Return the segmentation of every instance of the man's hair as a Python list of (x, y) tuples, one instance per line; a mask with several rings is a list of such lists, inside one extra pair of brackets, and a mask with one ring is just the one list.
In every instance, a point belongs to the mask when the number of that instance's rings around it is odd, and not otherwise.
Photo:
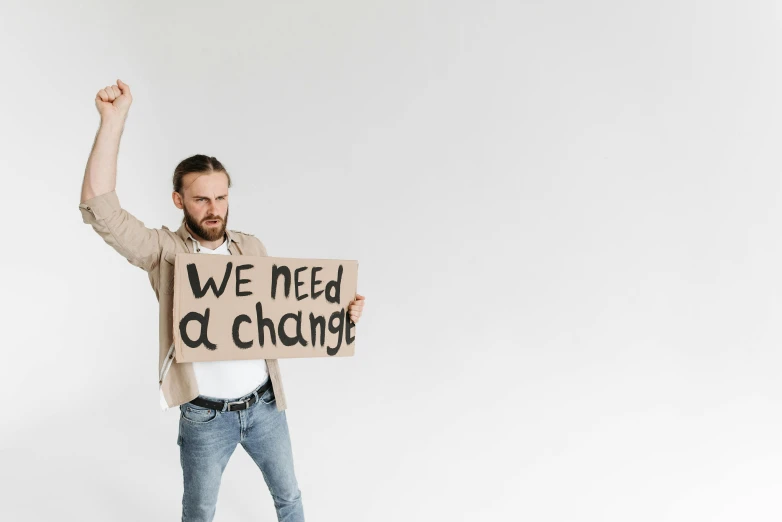
[(228, 179), (228, 187), (231, 188), (231, 179), (229, 174), (222, 164), (217, 158), (199, 154), (181, 160), (175, 169), (173, 177), (173, 190), (182, 194), (182, 180), (185, 175), (189, 173), (205, 173), (210, 171), (221, 172), (225, 173)]

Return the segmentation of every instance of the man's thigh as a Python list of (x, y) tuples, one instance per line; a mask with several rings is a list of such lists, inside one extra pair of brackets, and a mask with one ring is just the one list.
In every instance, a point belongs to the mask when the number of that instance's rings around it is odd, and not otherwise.
[(295, 475), (291, 443), (285, 411), (277, 411), (273, 394), (267, 393), (251, 409), (250, 421), (246, 436), (242, 439), (241, 444), (261, 470), (272, 495), (277, 498), (290, 501), (298, 498), (300, 493)]
[(221, 412), (187, 403), (180, 406), (180, 416), (178, 442), (186, 496), (189, 494), (198, 495), (208, 501), (216, 498), (222, 474), (239, 440), (239, 424), (236, 412)]

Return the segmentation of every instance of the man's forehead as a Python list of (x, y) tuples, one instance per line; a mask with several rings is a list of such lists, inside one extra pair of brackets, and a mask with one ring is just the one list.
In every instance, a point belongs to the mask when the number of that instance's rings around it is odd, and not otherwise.
[(184, 190), (188, 191), (192, 195), (201, 195), (206, 196), (207, 194), (211, 196), (227, 195), (228, 191), (228, 180), (224, 173), (190, 173), (186, 176), (192, 179), (185, 179), (183, 185)]

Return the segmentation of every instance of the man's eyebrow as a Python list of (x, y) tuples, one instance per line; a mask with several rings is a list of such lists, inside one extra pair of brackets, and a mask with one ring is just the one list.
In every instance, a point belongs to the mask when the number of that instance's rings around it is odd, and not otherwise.
[[(199, 195), (195, 195), (191, 197), (195, 198), (193, 199), (202, 198), (209, 199), (209, 196)], [(226, 197), (229, 195), (225, 194), (223, 195), (216, 196), (219, 197)]]

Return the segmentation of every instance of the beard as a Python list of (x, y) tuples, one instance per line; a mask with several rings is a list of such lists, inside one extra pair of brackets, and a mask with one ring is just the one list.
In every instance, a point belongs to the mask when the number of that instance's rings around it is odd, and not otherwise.
[(215, 241), (223, 238), (226, 229), (228, 216), (228, 207), (226, 210), (225, 220), (219, 216), (206, 216), (200, 223), (211, 220), (219, 220), (219, 224), (212, 226), (203, 226), (197, 222), (195, 218), (190, 214), (185, 206), (183, 206), (185, 222), (186, 224), (194, 234), (207, 241)]

